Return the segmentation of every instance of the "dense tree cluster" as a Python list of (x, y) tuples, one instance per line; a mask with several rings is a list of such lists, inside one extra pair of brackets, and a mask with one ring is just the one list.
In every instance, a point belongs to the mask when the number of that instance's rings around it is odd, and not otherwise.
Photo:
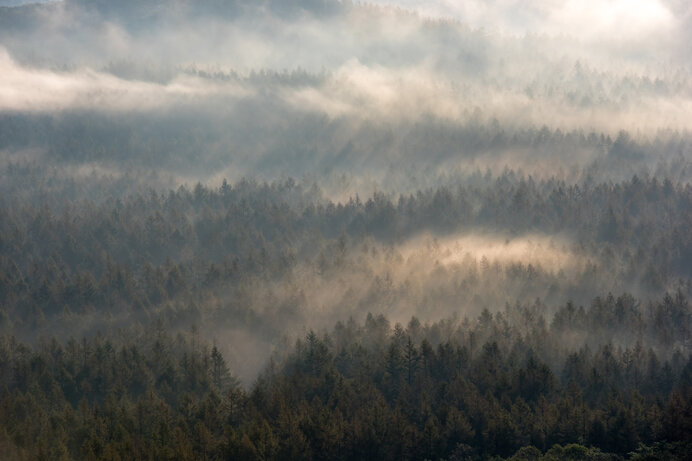
[[(690, 7), (679, 1), (661, 2), (657, 21), (640, 21), (615, 36), (602, 27), (569, 28), (590, 18), (559, 5), (528, 5), (518, 22), (514, 6), (498, 5), (477, 16), (486, 29), (427, 16), (436, 6), (413, 10), (346, 0), (62, 0), (0, 8), (0, 460), (428, 460), (433, 461), (692, 460), (692, 137), (689, 113), (692, 88), (689, 60)], [(620, 9), (606, 5), (603, 16)]]
[[(691, 192), (689, 186), (655, 178), (633, 178), (627, 182), (569, 185), (557, 180), (536, 181), (510, 171), (499, 177), (480, 175), (453, 189), (443, 186), (397, 197), (379, 194), (338, 204), (326, 199), (316, 186), (288, 180), (269, 184), (246, 180), (216, 188), (182, 187), (165, 194), (133, 185), (130, 194), (84, 198), (94, 181), (117, 189), (119, 179), (94, 177), (81, 181), (48, 175), (34, 167), (9, 164), (0, 199), (0, 301), (2, 322), (0, 432), (2, 455), (9, 459), (227, 459), (490, 459), (606, 459), (689, 456), (692, 312), (689, 305)], [(441, 266), (436, 241), (429, 242), (422, 260), (405, 255), (404, 244), (424, 231), (441, 237), (490, 228), (512, 235), (535, 233), (568, 235), (577, 244), (573, 250), (592, 259), (572, 276), (538, 265), (469, 259)], [(207, 344), (193, 324), (226, 342), (224, 329), (243, 328), (275, 345), (273, 359), (259, 378), (246, 388), (232, 375), (219, 347)], [(286, 326), (306, 323), (325, 295), (309, 291), (319, 284), (344, 285), (349, 287), (327, 319), (352, 314), (366, 322), (340, 322), (329, 332), (310, 332), (291, 349), (286, 347)], [(433, 321), (444, 312), (451, 320), (391, 325), (382, 312), (401, 316), (411, 304), (430, 310)], [(563, 301), (628, 284), (641, 288), (635, 295), (597, 297), (586, 304)], [(484, 309), (475, 320), (460, 317), (465, 296)], [(34, 190), (24, 180), (32, 174), (42, 183)], [(551, 304), (530, 299), (542, 293)]]
[[(413, 317), (406, 327), (391, 324), (385, 317), (369, 315), (364, 324), (340, 321), (327, 335), (310, 331), (288, 354), (278, 354), (247, 392), (237, 385), (219, 351), (202, 343), (196, 330), (172, 337), (159, 326), (129, 338), (56, 341), (44, 341), (32, 348), (5, 336), (0, 344), (0, 367), (3, 392), (0, 398), (0, 446), (6, 459), (445, 459), (621, 459), (622, 455), (638, 459), (688, 459), (692, 451), (689, 435), (692, 430), (692, 362), (687, 351), (692, 323), (692, 308), (681, 294), (664, 298), (642, 310), (629, 295), (595, 300), (587, 310), (564, 305), (550, 324), (531, 306), (509, 307), (493, 315), (488, 310), (472, 321), (447, 320), (425, 325)], [(565, 336), (588, 334), (597, 339), (606, 326), (617, 335), (635, 334), (637, 340), (629, 347), (616, 346), (604, 338), (594, 346), (571, 347)], [(669, 326), (637, 333), (637, 320), (648, 315)]]
[[(513, 235), (536, 233), (567, 235), (580, 245), (575, 249), (593, 259), (576, 282), (564, 280), (544, 268), (515, 266), (505, 269), (506, 276), (545, 281), (543, 285), (576, 283), (573, 290), (598, 287), (587, 283), (606, 277), (623, 286), (636, 286), (657, 296), (677, 285), (687, 292), (692, 269), (692, 189), (687, 185), (636, 177), (621, 184), (569, 185), (556, 180), (538, 182), (508, 173), (496, 179), (484, 178), (479, 186), (440, 187), (392, 199), (380, 192), (364, 201), (356, 197), (342, 204), (324, 200), (316, 187), (306, 188), (292, 180), (270, 184), (245, 181), (212, 189), (199, 185), (163, 194), (154, 191), (98, 201), (70, 201), (71, 192), (60, 192), (66, 181), (55, 180), (56, 192), (51, 193), (51, 183), (46, 184), (46, 191), (34, 199), (22, 198), (20, 188), (8, 186), (0, 201), (0, 296), (4, 326), (34, 323), (66, 312), (86, 313), (94, 309), (138, 312), (176, 298), (199, 302), (206, 288), (236, 286), (252, 275), (267, 280), (280, 278), (310, 260), (321, 270), (344, 261), (344, 255), (371, 239), (383, 245), (395, 245), (426, 231), (441, 236), (486, 229)], [(14, 166), (8, 166), (8, 175), (14, 175)]]

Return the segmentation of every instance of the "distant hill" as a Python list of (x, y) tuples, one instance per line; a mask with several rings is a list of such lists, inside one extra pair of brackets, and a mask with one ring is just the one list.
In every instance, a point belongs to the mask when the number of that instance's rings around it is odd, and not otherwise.
[(139, 29), (172, 17), (176, 18), (185, 17), (191, 18), (211, 16), (217, 18), (233, 18), (243, 14), (254, 12), (264, 14), (269, 13), (278, 17), (289, 18), (306, 14), (321, 17), (338, 13), (346, 3), (335, 0), (197, 0), (122, 0), (115, 2), (104, 0), (74, 0), (50, 1), (0, 0), (0, 17), (0, 26), (6, 31), (22, 29), (29, 27), (42, 27), (42, 23), (52, 16), (44, 14), (44, 8), (64, 8), (71, 13), (84, 12), (88, 13), (92, 20), (100, 18), (119, 23), (129, 29)]
[(20, 5), (35, 3), (48, 3), (54, 1), (52, 0), (0, 0), (0, 7), (4, 6), (7, 7), (22, 6)]
[(191, 14), (200, 13), (209, 13), (225, 15), (232, 14), (253, 9), (273, 11), (277, 14), (289, 14), (303, 11), (318, 14), (333, 13), (341, 7), (341, 2), (334, 0), (260, 0), (256, 1), (242, 0), (123, 0), (116, 2), (105, 0), (65, 0), (67, 5), (75, 5), (85, 8), (94, 8), (107, 14), (114, 14), (122, 16), (129, 16), (141, 14), (157, 14), (172, 9), (179, 11), (184, 11)]

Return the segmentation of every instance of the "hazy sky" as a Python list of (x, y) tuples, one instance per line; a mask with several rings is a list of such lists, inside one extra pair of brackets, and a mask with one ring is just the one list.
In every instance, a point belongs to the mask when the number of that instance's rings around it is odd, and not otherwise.
[[(293, 0), (298, 6), (292, 12), (270, 7), (216, 11), (194, 2), (180, 2), (169, 8), (156, 8), (144, 19), (123, 10), (130, 2), (102, 11), (75, 5), (32, 10), (14, 17), (1, 9), (0, 48), (0, 111), (25, 111), (35, 113), (92, 110), (129, 118), (133, 112), (163, 121), (172, 113), (193, 114), (204, 121), (204, 136), (181, 136), (184, 141), (200, 139), (198, 144), (180, 151), (214, 152), (239, 175), (261, 172), (284, 164), (302, 171), (319, 163), (321, 172), (331, 172), (338, 162), (350, 171), (407, 171), (427, 160), (434, 171), (449, 169), (449, 163), (434, 165), (435, 159), (457, 165), (470, 155), (474, 169), (545, 163), (533, 148), (523, 151), (521, 146), (485, 157), (476, 150), (471, 129), (481, 138), (536, 129), (603, 133), (616, 138), (622, 129), (645, 141), (663, 130), (692, 130), (691, 2), (674, 0), (419, 0), (372, 0), (379, 5), (396, 6), (417, 12), (424, 17), (451, 18), (455, 21), (432, 21), (391, 8), (353, 7), (322, 12), (309, 10), (314, 2)], [(570, 161), (556, 164), (573, 168), (602, 152), (576, 153), (549, 148)], [(235, 176), (217, 165), (218, 174)]]
[(417, 11), (426, 16), (454, 18), (473, 27), (483, 27), (491, 31), (519, 34), (528, 32), (554, 34), (566, 34), (589, 39), (617, 38), (626, 40), (641, 38), (641, 34), (666, 33), (676, 25), (676, 8), (682, 9), (683, 2), (660, 0), (464, 0), (373, 0), (372, 3), (397, 6)]

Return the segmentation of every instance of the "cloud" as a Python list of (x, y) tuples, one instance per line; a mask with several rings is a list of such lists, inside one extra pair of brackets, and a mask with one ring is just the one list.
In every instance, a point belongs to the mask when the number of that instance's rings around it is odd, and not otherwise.
[(57, 111), (70, 109), (117, 110), (144, 110), (157, 108), (175, 103), (183, 103), (193, 98), (216, 96), (220, 95), (233, 99), (248, 95), (247, 91), (239, 86), (232, 83), (208, 82), (192, 76), (180, 75), (165, 85), (141, 81), (128, 81), (103, 72), (98, 72), (88, 68), (62, 72), (44, 69), (34, 69), (17, 64), (4, 49), (0, 48), (0, 110), (11, 111)]
[[(644, 88), (655, 85), (646, 77), (632, 78), (562, 69), (566, 74), (558, 77), (536, 75), (534, 81), (523, 87), (511, 84), (512, 74), (503, 76), (511, 81), (509, 85), (497, 85), (482, 79), (456, 80), (428, 63), (401, 68), (392, 68), (379, 65), (366, 65), (355, 59), (346, 63), (331, 74), (320, 86), (286, 90), (282, 97), (297, 110), (310, 110), (327, 114), (333, 118), (353, 116), (372, 121), (413, 121), (427, 117), (467, 124), (479, 108), (487, 119), (496, 118), (502, 125), (510, 127), (547, 126), (564, 130), (577, 129), (603, 131), (615, 134), (623, 128), (652, 134), (663, 128), (686, 129), (692, 128), (689, 116), (692, 112), (692, 95), (687, 92), (673, 94)], [(582, 83), (591, 78), (595, 79), (590, 88)], [(492, 69), (493, 73), (502, 75), (502, 69)], [(687, 77), (683, 83), (689, 87), (691, 81)]]
[(572, 270), (582, 267), (588, 259), (582, 255), (578, 255), (572, 250), (573, 242), (563, 236), (533, 235), (513, 236), (488, 233), (472, 232), (463, 234), (435, 238), (430, 235), (419, 236), (403, 244), (400, 250), (404, 258), (433, 258), (440, 263), (449, 266), (462, 264), (469, 259), (480, 261), (484, 258), (490, 262), (496, 262), (503, 265), (522, 263), (537, 266), (555, 272), (562, 270)]
[(657, 0), (471, 0), (462, 2), (453, 0), (373, 0), (372, 3), (397, 6), (416, 11), (425, 16), (441, 18), (453, 18), (476, 28), (481, 27), (491, 31), (513, 34), (524, 34), (528, 33), (558, 35), (570, 35), (580, 39), (597, 40), (630, 40), (668, 32), (675, 26), (675, 15), (669, 2)]
[[(679, 55), (680, 25), (689, 19), (687, 4), (642, 0), (629, 12), (619, 1), (578, 3), (569, 1), (401, 2), (397, 4), (454, 18), (471, 18), (474, 29), (452, 21), (426, 20), (411, 12), (370, 6), (344, 7), (337, 15), (282, 14), (269, 10), (248, 10), (231, 15), (187, 14), (181, 9), (162, 10), (142, 24), (125, 16), (111, 16), (62, 4), (28, 9), (22, 14), (33, 19), (0, 30), (0, 112), (17, 111), (54, 114), (69, 111), (116, 114), (97, 127), (84, 152), (109, 152), (108, 159), (124, 149), (134, 162), (139, 151), (146, 151), (147, 167), (163, 167), (161, 158), (177, 165), (177, 175), (194, 181), (205, 167), (233, 179), (248, 173), (269, 179), (281, 174), (338, 177), (342, 172), (352, 173), (351, 183), (374, 191), (385, 177), (393, 188), (427, 186), (450, 172), (515, 168), (543, 177), (581, 169), (604, 154), (602, 146), (560, 143), (548, 146), (536, 144), (526, 134), (546, 126), (549, 132), (603, 133), (615, 138), (620, 130), (631, 131), (641, 143), (657, 135), (659, 130), (692, 130), (692, 75)], [(134, 142), (118, 144), (120, 137), (107, 135), (116, 127), (133, 136)], [(336, 196), (353, 192), (353, 187), (327, 187)], [(61, 126), (84, 123), (77, 117)], [(191, 155), (208, 159), (207, 163), (189, 159)], [(622, 14), (628, 25), (614, 24)]]

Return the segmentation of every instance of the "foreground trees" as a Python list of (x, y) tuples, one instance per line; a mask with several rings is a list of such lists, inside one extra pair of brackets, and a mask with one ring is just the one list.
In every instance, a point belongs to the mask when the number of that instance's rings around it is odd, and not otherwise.
[[(423, 325), (414, 317), (406, 327), (398, 324), (392, 328), (385, 317), (368, 316), (364, 324), (338, 323), (330, 333), (309, 332), (288, 355), (278, 356), (246, 391), (232, 376), (218, 348), (202, 345), (195, 332), (171, 336), (161, 329), (118, 342), (98, 337), (81, 341), (44, 341), (34, 349), (5, 336), (0, 347), (0, 373), (3, 391), (0, 400), (0, 445), (4, 459), (485, 459), (542, 460), (565, 459), (688, 459), (692, 451), (692, 360), (685, 344), (692, 313), (688, 301), (679, 294), (647, 307), (679, 320), (677, 333), (660, 332), (661, 338), (643, 336), (630, 347), (599, 341), (599, 331), (583, 335), (579, 347), (564, 342), (563, 338), (606, 315), (614, 338), (631, 327), (618, 308), (632, 297), (598, 299), (578, 316), (565, 315), (575, 309), (567, 304), (548, 326), (519, 305), (494, 315), (486, 312), (473, 321), (446, 321)], [(659, 346), (672, 340), (672, 350)], [(665, 305), (677, 301), (677, 310)]]

